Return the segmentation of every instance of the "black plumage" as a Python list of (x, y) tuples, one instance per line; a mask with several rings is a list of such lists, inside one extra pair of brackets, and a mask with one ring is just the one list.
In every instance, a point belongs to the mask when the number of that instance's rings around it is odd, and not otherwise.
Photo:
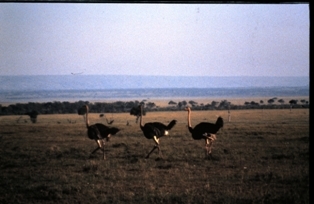
[(115, 135), (118, 131), (119, 133), (119, 129), (114, 127), (109, 127), (104, 125), (100, 123), (96, 123), (96, 124), (88, 126), (87, 129), (88, 129), (87, 134), (88, 132), (88, 137), (93, 140), (98, 140), (107, 139), (105, 140), (109, 141), (111, 135)]
[(130, 115), (132, 115), (136, 116), (136, 123), (137, 123), (139, 118), (141, 115), (145, 115), (145, 113), (142, 109), (141, 111), (141, 105), (139, 105), (139, 106), (131, 108), (130, 113)]
[(223, 119), (220, 117), (219, 116), (215, 124), (214, 123), (202, 122), (198, 124), (193, 128), (192, 127), (188, 127), (189, 131), (192, 135), (192, 138), (196, 140), (205, 139), (206, 139), (208, 134), (216, 134), (221, 127), (223, 127)]
[(28, 115), (29, 116), (31, 121), (33, 122), (31, 123), (36, 123), (37, 119), (37, 116), (40, 114), (38, 112), (33, 110), (33, 111), (25, 113), (25, 115)]
[(144, 136), (148, 139), (153, 139), (154, 135), (155, 136), (158, 138), (165, 136), (169, 134), (168, 131), (172, 129), (172, 127), (176, 124), (176, 120), (172, 120), (167, 126), (159, 122), (155, 122), (147, 123), (143, 126), (140, 126), (142, 131), (143, 131)]
[(78, 108), (77, 113), (78, 111), (78, 115), (85, 115), (87, 110), (85, 105), (80, 108)]
[(90, 140), (95, 140), (98, 146), (92, 153), (92, 154), (99, 150), (100, 148), (103, 152), (103, 156), (105, 160), (104, 148), (105, 142), (105, 138), (108, 142), (109, 141), (111, 136), (114, 135), (120, 131), (120, 129), (113, 127), (109, 127), (104, 125), (100, 123), (92, 124), (94, 125), (89, 125), (89, 121), (88, 116), (89, 109), (87, 105), (84, 105), (81, 109), (86, 115), (85, 119), (86, 121), (87, 132), (88, 138), (92, 139)]
[(168, 125), (165, 125), (159, 122), (154, 122), (146, 123), (144, 126), (142, 116), (143, 108), (141, 104), (140, 106), (141, 113), (140, 116), (140, 127), (143, 132), (144, 136), (148, 139), (153, 139), (155, 143), (155, 145), (151, 151), (150, 151), (146, 157), (147, 158), (149, 158), (150, 154), (157, 148), (158, 150), (158, 154), (161, 155), (161, 151), (159, 145), (159, 138), (169, 135), (169, 131), (174, 127), (177, 121), (176, 120), (172, 120)]
[(218, 117), (216, 123), (202, 122), (198, 124), (193, 128), (191, 125), (191, 119), (190, 121), (191, 114), (191, 110), (188, 106), (186, 109), (188, 112), (188, 129), (191, 134), (192, 134), (192, 138), (195, 140), (199, 140), (204, 139), (205, 141), (206, 156), (207, 155), (211, 155), (211, 148), (214, 140), (216, 140), (216, 134), (219, 130), (219, 129), (223, 127), (224, 123), (223, 119), (222, 117)]

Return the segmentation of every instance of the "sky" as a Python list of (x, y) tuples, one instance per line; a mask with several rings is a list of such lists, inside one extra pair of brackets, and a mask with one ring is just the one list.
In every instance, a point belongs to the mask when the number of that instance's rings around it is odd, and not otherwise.
[(154, 4), (124, 4), (105, 3), (101, 4), (67, 3), (0, 3), (0, 75), (143, 75), (166, 76), (309, 76), (309, 4)]

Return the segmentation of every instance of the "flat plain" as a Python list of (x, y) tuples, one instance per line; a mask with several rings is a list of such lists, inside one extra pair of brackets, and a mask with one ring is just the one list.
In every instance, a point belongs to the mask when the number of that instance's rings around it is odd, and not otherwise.
[[(112, 126), (122, 129), (106, 143), (105, 151), (106, 159), (103, 160), (101, 151), (91, 155), (92, 150), (96, 147), (96, 143), (88, 138), (83, 117), (76, 114), (67, 114), (39, 115), (35, 124), (31, 123), (28, 116), (0, 116), (0, 203), (7, 203), (309, 203), (309, 109), (258, 109), (254, 110), (232, 110), (230, 122), (227, 111), (192, 111), (191, 120), (193, 127), (201, 121), (215, 123), (218, 116), (223, 116), (225, 125), (217, 134), (217, 139), (212, 146), (212, 159), (206, 159), (204, 151), (204, 140), (193, 140), (187, 128), (187, 111), (149, 112), (143, 118), (144, 123), (157, 121), (167, 124), (174, 118), (179, 122), (170, 132), (170, 136), (160, 138), (160, 145), (164, 158), (160, 160), (156, 151), (149, 159), (144, 158), (154, 145), (153, 141), (145, 138), (133, 116), (127, 113), (107, 114), (107, 118), (114, 119)], [(104, 118), (92, 112), (89, 119), (91, 124), (99, 122), (107, 125)]]

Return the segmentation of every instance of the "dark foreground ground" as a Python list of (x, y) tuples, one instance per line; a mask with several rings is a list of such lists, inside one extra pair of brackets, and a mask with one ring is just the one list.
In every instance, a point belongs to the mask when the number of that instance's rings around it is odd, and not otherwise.
[[(171, 131), (170, 136), (161, 138), (161, 147), (164, 159), (159, 159), (157, 154), (153, 153), (149, 159), (143, 158), (153, 146), (153, 141), (146, 139), (135, 122), (135, 117), (125, 113), (111, 115), (114, 120), (113, 126), (123, 129), (106, 144), (106, 160), (103, 161), (101, 152), (90, 154), (97, 144), (86, 137), (86, 129), (82, 117), (76, 114), (52, 115), (38, 115), (37, 123), (32, 124), (26, 116), (17, 122), (18, 116), (0, 116), (0, 203), (242, 203), (309, 203), (309, 109), (296, 109), (291, 112), (287, 110), (241, 110), (232, 112), (231, 121), (228, 121), (227, 112), (211, 111), (192, 111), (192, 127), (201, 121), (214, 122), (219, 114), (225, 119), (225, 126), (217, 135), (213, 148), (212, 159), (206, 159), (204, 152), (204, 141), (194, 141), (187, 129), (187, 115), (185, 111), (149, 113), (143, 118), (144, 122), (155, 121), (166, 123), (173, 119), (177, 119), (178, 123)], [(91, 123), (106, 122), (97, 114), (90, 114)]]

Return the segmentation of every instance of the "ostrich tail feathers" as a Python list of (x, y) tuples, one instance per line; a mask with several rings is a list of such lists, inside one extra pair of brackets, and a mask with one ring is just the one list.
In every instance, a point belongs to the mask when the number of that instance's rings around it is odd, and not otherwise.
[(173, 120), (168, 124), (167, 129), (168, 130), (172, 129), (175, 125), (177, 121), (175, 120)]
[(218, 117), (217, 122), (216, 120), (216, 125), (220, 127), (218, 128), (222, 128), (224, 126), (224, 122), (222, 117)]
[(120, 129), (113, 127), (111, 128), (110, 129), (110, 134), (114, 135), (120, 131)]

